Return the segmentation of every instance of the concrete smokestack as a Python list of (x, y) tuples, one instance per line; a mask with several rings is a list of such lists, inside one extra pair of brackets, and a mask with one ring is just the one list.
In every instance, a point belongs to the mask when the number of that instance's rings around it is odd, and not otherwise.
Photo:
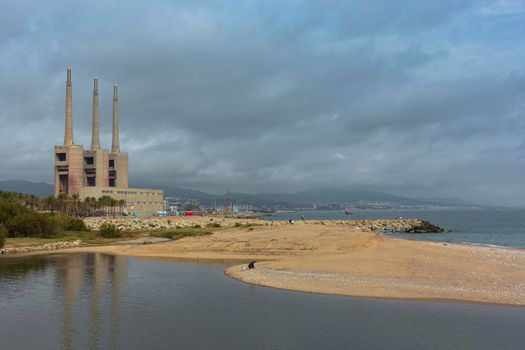
[(119, 136), (118, 115), (118, 85), (116, 82), (114, 85), (113, 110), (113, 131), (112, 144), (112, 148), (111, 152), (114, 153), (120, 153), (119, 140)]
[(66, 114), (65, 129), (64, 146), (68, 146), (73, 145), (73, 137), (72, 114), (72, 90), (71, 73), (71, 69), (68, 65), (67, 71), (66, 92)]
[(93, 101), (92, 122), (92, 139), (91, 150), (100, 150), (99, 125), (99, 103), (98, 82), (98, 78), (94, 77)]

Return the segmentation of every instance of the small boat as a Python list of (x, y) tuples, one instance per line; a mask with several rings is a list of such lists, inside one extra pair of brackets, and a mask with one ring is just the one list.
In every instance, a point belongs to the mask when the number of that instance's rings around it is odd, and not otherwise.
[(346, 208), (344, 211), (345, 215), (352, 215), (352, 211), (351, 208)]

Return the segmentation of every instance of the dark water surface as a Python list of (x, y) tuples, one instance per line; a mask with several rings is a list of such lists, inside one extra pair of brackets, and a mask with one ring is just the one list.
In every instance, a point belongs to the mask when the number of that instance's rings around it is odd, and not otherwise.
[(318, 295), (284, 291), (245, 284), (223, 276), (224, 265), (216, 265), (140, 259), (99, 254), (76, 254), (0, 259), (0, 349), (9, 349), (500, 349), (523, 349), (525, 342), (525, 308), (455, 303), (395, 301)]
[(352, 215), (346, 215), (340, 211), (318, 211), (287, 213), (276, 213), (266, 217), (266, 220), (300, 220), (302, 216), (306, 220), (337, 220), (360, 219), (393, 219), (398, 217), (423, 219), (451, 231), (444, 234), (394, 234), (395, 237), (420, 240), (439, 241), (455, 243), (467, 243), (510, 247), (525, 248), (525, 210), (493, 210), (483, 209), (475, 210), (455, 209), (453, 210), (355, 210)]

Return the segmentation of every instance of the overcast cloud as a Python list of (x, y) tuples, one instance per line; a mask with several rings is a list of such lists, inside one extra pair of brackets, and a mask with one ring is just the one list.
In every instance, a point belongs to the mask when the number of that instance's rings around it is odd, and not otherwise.
[(100, 76), (101, 142), (110, 149), (112, 83), (120, 82), (121, 150), (130, 152), (130, 185), (181, 186), (222, 193), (229, 186), (235, 191), (258, 192), (292, 191), (321, 186), (361, 187), (412, 196), (457, 197), (480, 203), (525, 206), (525, 1), (412, 0), (384, 1), (351, 0), (331, 1), (251, 1), (247, 0), (215, 1), (37, 1), (1, 2), (0, 20), (0, 178), (52, 182), (52, 147), (63, 142), (66, 67), (71, 64), (73, 76), (73, 110), (75, 142), (90, 147), (92, 76)]

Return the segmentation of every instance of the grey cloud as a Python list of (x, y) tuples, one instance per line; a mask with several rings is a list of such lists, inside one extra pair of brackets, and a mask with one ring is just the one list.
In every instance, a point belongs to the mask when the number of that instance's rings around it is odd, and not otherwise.
[[(0, 15), (6, 30), (0, 32), (0, 124), (0, 179), (17, 178), (51, 181), (51, 149), (63, 139), (65, 66), (72, 64), (75, 142), (90, 145), (92, 76), (99, 75), (103, 146), (110, 146), (111, 86), (115, 80), (120, 83), (121, 149), (129, 151), (132, 184), (177, 185), (220, 191), (229, 186), (236, 190), (255, 191), (297, 190), (329, 183), (344, 186), (359, 186), (414, 195), (457, 195), (477, 201), (525, 205), (519, 194), (524, 192), (523, 179), (524, 92), (525, 80), (521, 67), (523, 52), (489, 37), (469, 36), (479, 24), (477, 15), (488, 3), (479, 1), (397, 2), (334, 1), (329, 3), (312, 1), (213, 3), (198, 1), (158, 2), (146, 5), (140, 2), (95, 2), (70, 6), (58, 1), (47, 4), (33, 3), (34, 12), (24, 14), (16, 4)], [(497, 38), (524, 30), (502, 20), (492, 26)], [(522, 47), (524, 35), (514, 38), (513, 46)], [(491, 188), (498, 196), (488, 196)]]

